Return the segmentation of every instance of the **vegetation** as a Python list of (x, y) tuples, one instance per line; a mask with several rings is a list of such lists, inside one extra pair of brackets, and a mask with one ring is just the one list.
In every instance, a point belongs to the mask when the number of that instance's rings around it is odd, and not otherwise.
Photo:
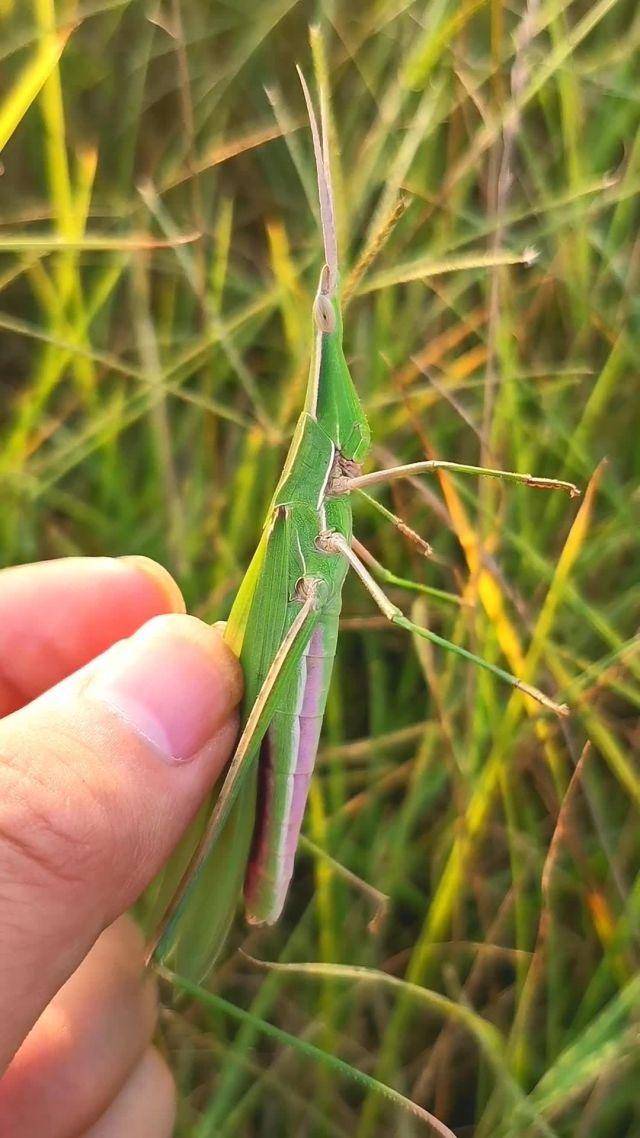
[(162, 1036), (180, 1084), (180, 1137), (301, 1135), (360, 1138), (429, 1134), (428, 1110), (461, 1138), (639, 1138), (640, 860), (638, 493), (640, 418), (637, 309), (640, 166), (639, 12), (633, 0), (378, 0), (372, 3), (215, 0), (0, 0), (3, 72), (0, 106), (0, 302), (2, 413), (0, 552), (5, 563), (71, 554), (146, 553), (173, 570), (193, 611), (209, 620), (224, 618), (253, 548), (300, 404), (308, 362), (311, 302), (320, 262), (312, 154), (294, 62), (326, 72), (333, 94), (333, 162), (345, 280), (347, 352), (384, 465), (439, 456), (574, 480), (585, 490), (579, 503), (527, 489), (440, 475), (373, 491), (433, 545), (427, 560), (366, 503), (357, 505), (357, 536), (392, 573), (427, 587), (422, 593), (387, 588), (420, 622), (571, 704), (571, 718), (559, 720), (464, 662), (387, 627), (356, 580), (348, 580), (340, 647), (295, 882), (282, 920), (273, 930), (248, 932), (239, 920), (230, 953), (202, 991), (168, 975)]

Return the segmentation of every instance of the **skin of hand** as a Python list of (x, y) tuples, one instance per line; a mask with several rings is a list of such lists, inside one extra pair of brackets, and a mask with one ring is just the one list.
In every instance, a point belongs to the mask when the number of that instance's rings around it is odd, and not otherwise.
[(237, 732), (242, 683), (239, 665), (217, 630), (186, 614), (179, 588), (165, 570), (145, 558), (71, 558), (0, 571), (0, 1084), (0, 1138), (170, 1138), (175, 1120), (174, 1088), (170, 1072), (151, 1042), (157, 1018), (155, 983), (143, 969), (143, 938), (126, 912), (159, 870), (231, 755)]

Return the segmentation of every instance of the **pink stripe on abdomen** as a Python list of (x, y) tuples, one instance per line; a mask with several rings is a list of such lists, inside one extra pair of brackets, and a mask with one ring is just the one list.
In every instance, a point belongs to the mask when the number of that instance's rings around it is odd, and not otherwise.
[[(248, 920), (254, 923), (273, 923), (280, 915), (294, 868), (294, 861), (318, 747), (335, 649), (335, 627), (325, 619), (314, 631), (300, 665), (305, 671), (302, 690), (298, 699), (298, 707), (289, 712), (280, 709), (276, 712), (277, 722), (266, 734), (260, 759), (263, 768), (260, 775), (261, 793), (258, 804), (259, 820), (245, 884), (245, 898)], [(274, 801), (279, 780), (286, 802), (286, 812), (279, 825), (274, 815)]]

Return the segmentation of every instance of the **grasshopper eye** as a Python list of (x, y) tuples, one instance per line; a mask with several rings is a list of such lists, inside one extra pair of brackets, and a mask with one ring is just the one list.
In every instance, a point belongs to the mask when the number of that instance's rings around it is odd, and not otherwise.
[(336, 319), (334, 310), (330, 300), (321, 291), (316, 296), (313, 308), (313, 313), (316, 326), (322, 333), (332, 333), (335, 329), (336, 323)]

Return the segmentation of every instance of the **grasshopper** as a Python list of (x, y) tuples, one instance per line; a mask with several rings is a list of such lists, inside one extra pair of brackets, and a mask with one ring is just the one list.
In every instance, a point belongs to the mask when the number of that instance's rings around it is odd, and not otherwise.
[(336, 231), (330, 171), (326, 95), (320, 91), (320, 127), (304, 76), (298, 68), (310, 123), (317, 176), (324, 257), (313, 307), (313, 346), (305, 401), (280, 478), (268, 510), (261, 539), (234, 602), (225, 629), (225, 639), (240, 659), (245, 675), (243, 726), (237, 747), (212, 807), (200, 819), (200, 836), (165, 911), (150, 952), (162, 958), (172, 952), (180, 971), (201, 975), (207, 972), (223, 945), (242, 889), (248, 923), (261, 925), (276, 922), (282, 910), (290, 881), (319, 739), (337, 641), (342, 589), (349, 566), (355, 571), (386, 618), (394, 624), (460, 654), (558, 714), (567, 714), (567, 708), (515, 677), (408, 619), (387, 597), (370, 572), (353, 537), (351, 495), (376, 483), (441, 469), (578, 493), (568, 482), (435, 460), (363, 474), (362, 465), (370, 447), (370, 430), (344, 355)]

